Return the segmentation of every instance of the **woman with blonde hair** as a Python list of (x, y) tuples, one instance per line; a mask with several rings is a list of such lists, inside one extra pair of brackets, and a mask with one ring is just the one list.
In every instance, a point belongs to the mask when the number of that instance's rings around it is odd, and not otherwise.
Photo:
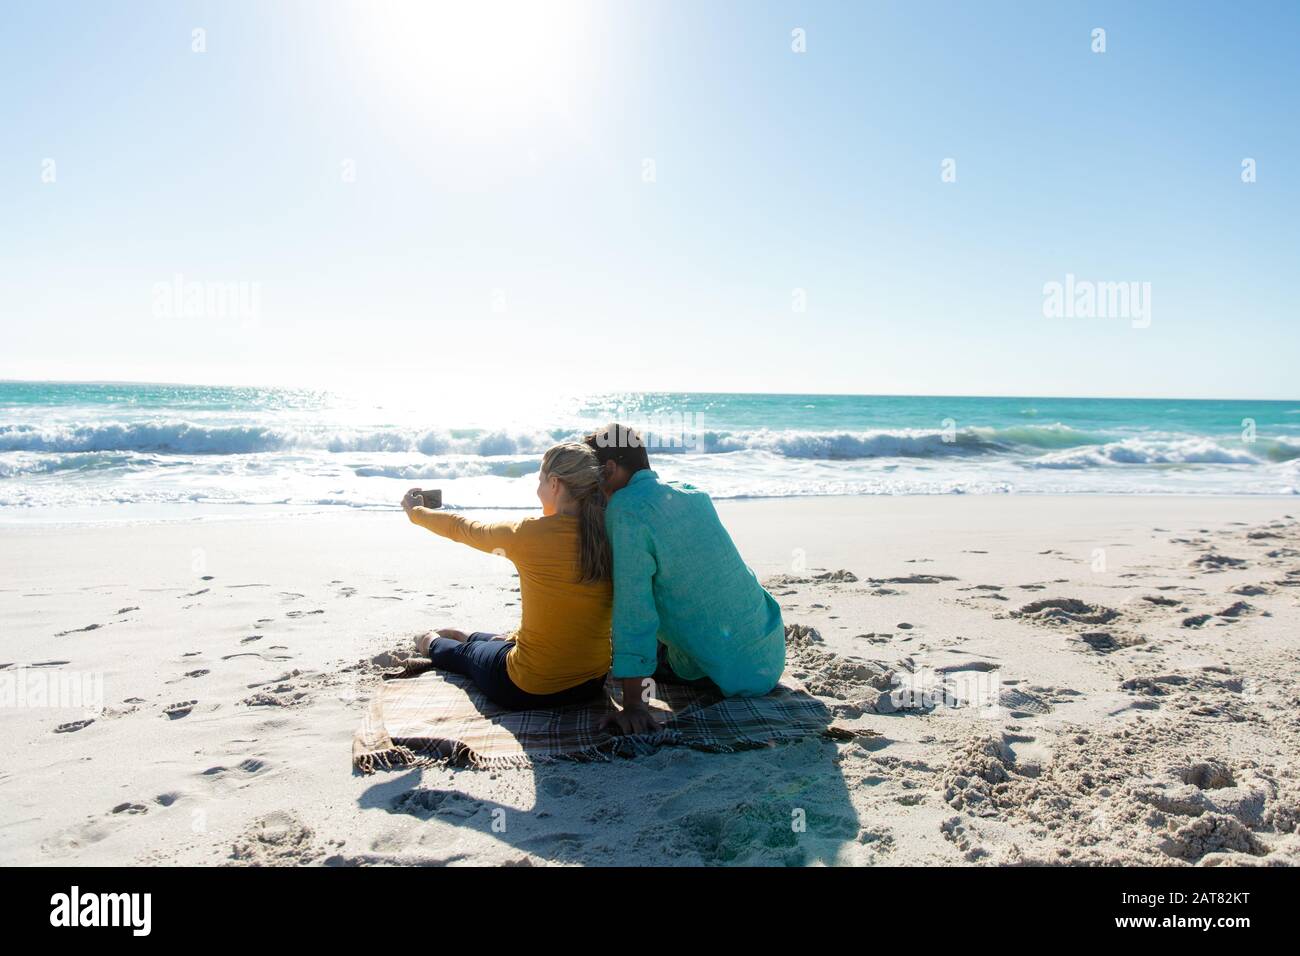
[(611, 557), (604, 524), (604, 500), (597, 457), (586, 445), (567, 443), (553, 446), (542, 459), (537, 490), (544, 515), (515, 522), (486, 524), (425, 507), (420, 488), (410, 489), (401, 503), (411, 522), (445, 537), (483, 551), (503, 554), (519, 572), (522, 615), (519, 629), (507, 636), (447, 629), (417, 639), (416, 650), (429, 656), (435, 667), (468, 676), (493, 703), (512, 709), (551, 707), (588, 700), (601, 694), (611, 659)]

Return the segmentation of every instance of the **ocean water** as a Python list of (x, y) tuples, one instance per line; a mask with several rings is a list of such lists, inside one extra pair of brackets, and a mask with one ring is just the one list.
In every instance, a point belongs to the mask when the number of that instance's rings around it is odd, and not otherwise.
[(0, 521), (155, 519), (279, 510), (392, 509), (407, 486), (441, 487), (449, 508), (535, 508), (535, 475), (544, 449), (614, 418), (646, 429), (653, 467), (665, 478), (691, 481), (718, 498), (834, 495), (1111, 493), (1297, 495), (1300, 491), (1300, 402), (659, 393), (631, 393), (540, 401), (534, 396), (457, 403), (446, 396), (402, 400), (299, 390), (128, 384), (0, 382)]

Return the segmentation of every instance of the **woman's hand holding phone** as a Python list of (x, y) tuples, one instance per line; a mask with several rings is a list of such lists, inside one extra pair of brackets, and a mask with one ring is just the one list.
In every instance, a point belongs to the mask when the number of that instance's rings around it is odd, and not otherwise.
[(423, 489), (416, 487), (409, 490), (402, 500), (401, 505), (404, 511), (409, 515), (412, 509), (416, 507), (424, 507), (432, 509), (440, 509), (442, 505), (442, 495), (440, 489)]

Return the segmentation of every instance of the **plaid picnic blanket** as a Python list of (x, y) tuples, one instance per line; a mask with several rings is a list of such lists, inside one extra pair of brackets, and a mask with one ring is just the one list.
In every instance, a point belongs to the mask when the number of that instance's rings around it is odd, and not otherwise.
[[(761, 747), (827, 732), (832, 714), (787, 673), (772, 692), (760, 698), (721, 698), (714, 692), (682, 684), (659, 683), (651, 706), (667, 715), (661, 730), (652, 735), (616, 736), (599, 730), (599, 723), (610, 707), (608, 699), (548, 710), (509, 711), (490, 703), (466, 677), (425, 668), (385, 680), (353, 741), (353, 765), (365, 775), (380, 767), (394, 768), (433, 763), (455, 763), (486, 769), (522, 767), (558, 760), (600, 760), (650, 753), (665, 745), (680, 745), (707, 751), (724, 752)], [(617, 698), (613, 680), (606, 683), (606, 694)]]

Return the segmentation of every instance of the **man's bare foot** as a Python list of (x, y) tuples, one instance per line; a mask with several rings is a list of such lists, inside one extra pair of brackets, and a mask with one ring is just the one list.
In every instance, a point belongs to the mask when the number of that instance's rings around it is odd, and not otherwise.
[(456, 629), (439, 629), (439, 630), (421, 635), (415, 639), (415, 647), (418, 654), (427, 656), (433, 639), (440, 637), (464, 643), (468, 637), (464, 632)]

